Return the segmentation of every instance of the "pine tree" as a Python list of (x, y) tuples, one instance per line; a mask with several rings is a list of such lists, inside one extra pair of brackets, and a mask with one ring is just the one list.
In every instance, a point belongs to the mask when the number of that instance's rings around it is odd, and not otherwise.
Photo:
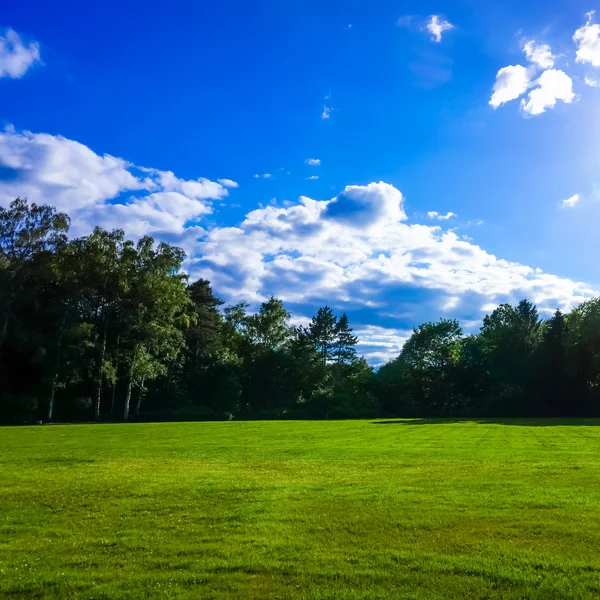
[(317, 316), (313, 317), (308, 329), (310, 336), (318, 351), (324, 364), (331, 360), (335, 349), (337, 334), (337, 320), (331, 308), (326, 306), (318, 309)]
[(334, 358), (337, 363), (350, 363), (356, 356), (356, 351), (355, 347), (358, 342), (358, 338), (352, 334), (353, 329), (349, 327), (349, 321), (347, 315), (344, 313), (340, 318), (337, 324), (336, 331), (336, 336), (334, 350)]

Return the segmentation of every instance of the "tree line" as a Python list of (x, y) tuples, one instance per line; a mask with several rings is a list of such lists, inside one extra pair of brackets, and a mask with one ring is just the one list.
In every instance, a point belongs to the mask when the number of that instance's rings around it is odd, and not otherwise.
[(458, 321), (444, 319), (417, 327), (396, 359), (375, 371), (356, 351), (357, 339), (345, 314), (337, 315), (328, 307), (320, 308), (307, 326), (292, 326), (283, 302), (272, 296), (252, 314), (246, 302), (225, 306), (204, 278), (190, 282), (182, 269), (184, 251), (145, 235), (134, 243), (119, 229), (109, 232), (97, 227), (89, 236), (69, 240), (70, 217), (50, 206), (31, 204), (19, 197), (7, 208), (0, 208), (0, 423), (17, 423), (37, 421), (212, 419), (251, 418), (341, 418), (423, 416), (538, 416), (597, 415), (600, 407), (600, 298), (585, 302), (565, 316), (558, 310), (550, 320), (541, 320), (534, 305), (525, 299), (516, 306), (504, 304), (485, 317), (478, 335), (464, 335)]

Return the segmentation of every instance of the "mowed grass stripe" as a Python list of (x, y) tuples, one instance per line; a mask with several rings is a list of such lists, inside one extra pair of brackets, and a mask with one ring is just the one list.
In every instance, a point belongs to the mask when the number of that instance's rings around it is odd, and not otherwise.
[(600, 597), (600, 420), (507, 420), (479, 422), (457, 421), (258, 422), (84, 425), (0, 429), (0, 598), (595, 598)]

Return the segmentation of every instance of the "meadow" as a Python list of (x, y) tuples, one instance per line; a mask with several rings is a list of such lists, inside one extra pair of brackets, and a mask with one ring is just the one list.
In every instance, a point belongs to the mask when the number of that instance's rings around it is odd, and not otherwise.
[(600, 420), (487, 420), (481, 421), (444, 420), (239, 422), (79, 425), (0, 428), (0, 598), (120, 599), (147, 598), (411, 599), (484, 598), (536, 599), (600, 597)]

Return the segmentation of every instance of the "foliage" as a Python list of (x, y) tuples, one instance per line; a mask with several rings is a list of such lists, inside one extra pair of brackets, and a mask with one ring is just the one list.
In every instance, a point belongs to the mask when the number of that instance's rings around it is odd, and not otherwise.
[(346, 314), (336, 315), (330, 306), (320, 307), (307, 326), (292, 326), (289, 313), (281, 299), (270, 297), (252, 311), (247, 301), (225, 307), (205, 278), (190, 282), (182, 269), (185, 257), (182, 249), (146, 237), (132, 242), (121, 229), (110, 232), (97, 228), (88, 236), (68, 240), (69, 218), (51, 207), (16, 199), (7, 209), (0, 207), (0, 421), (7, 423), (60, 420), (290, 418), (350, 418), (384, 416), (580, 416), (600, 414), (600, 298), (586, 301), (566, 315), (559, 311), (546, 321), (541, 320), (535, 306), (526, 299), (514, 306), (504, 303), (484, 317), (480, 331), (465, 336), (458, 321), (443, 319), (416, 327), (398, 357), (376, 371), (355, 351), (358, 343)]

